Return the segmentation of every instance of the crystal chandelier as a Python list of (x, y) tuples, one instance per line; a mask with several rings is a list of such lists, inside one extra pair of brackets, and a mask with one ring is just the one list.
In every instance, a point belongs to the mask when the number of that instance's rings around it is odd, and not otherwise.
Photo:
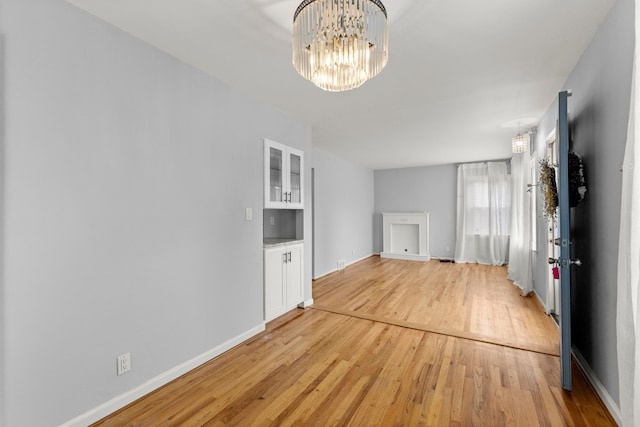
[(512, 152), (515, 153), (523, 153), (528, 150), (528, 142), (529, 138), (527, 134), (518, 134), (512, 138)]
[(386, 9), (380, 0), (303, 0), (295, 12), (293, 23), (293, 64), (298, 72), (317, 86), (328, 91), (346, 91), (360, 86), (367, 80), (377, 75), (387, 65), (388, 55), (388, 30)]

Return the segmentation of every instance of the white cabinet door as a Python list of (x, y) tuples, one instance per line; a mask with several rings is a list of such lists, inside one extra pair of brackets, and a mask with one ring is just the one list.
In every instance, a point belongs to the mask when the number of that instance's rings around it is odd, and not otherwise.
[(286, 311), (286, 296), (284, 284), (285, 282), (285, 265), (284, 260), (285, 252), (283, 247), (264, 249), (264, 274), (265, 320), (271, 320)]
[(273, 208), (304, 209), (304, 204), (303, 192), (304, 186), (304, 171), (303, 152), (267, 139), (264, 139), (264, 208)]
[(286, 247), (288, 260), (287, 265), (286, 281), (287, 307), (289, 309), (293, 308), (304, 301), (303, 292), (303, 244), (294, 244)]
[(264, 285), (265, 307), (264, 315), (265, 321), (269, 321), (294, 308), (304, 301), (303, 292), (303, 243), (284, 246), (280, 246), (272, 248), (264, 249)]

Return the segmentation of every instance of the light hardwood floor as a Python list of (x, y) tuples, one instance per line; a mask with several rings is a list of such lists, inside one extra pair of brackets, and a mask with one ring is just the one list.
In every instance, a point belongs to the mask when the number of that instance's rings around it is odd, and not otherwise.
[(431, 262), (424, 263), (387, 260), (371, 257), (342, 271), (323, 277), (314, 283), (314, 308), (295, 310), (268, 324), (265, 332), (95, 424), (102, 426), (198, 426), (202, 425), (275, 426), (300, 425), (327, 426), (438, 426), (567, 425), (606, 426), (615, 424), (578, 369), (574, 367), (574, 389), (570, 394), (561, 390), (557, 344), (557, 329), (533, 297), (524, 298), (507, 279), (505, 268)]
[(326, 276), (316, 281), (314, 287), (314, 299), (316, 308), (369, 319), (395, 323), (400, 326), (413, 327), (427, 331), (519, 348), (559, 356), (559, 340), (557, 327), (549, 317), (543, 314), (543, 308), (534, 296), (523, 298), (519, 289), (508, 280), (506, 267), (497, 267), (474, 264), (462, 264), (442, 263), (435, 260), (428, 262), (404, 261), (371, 257), (335, 274)]

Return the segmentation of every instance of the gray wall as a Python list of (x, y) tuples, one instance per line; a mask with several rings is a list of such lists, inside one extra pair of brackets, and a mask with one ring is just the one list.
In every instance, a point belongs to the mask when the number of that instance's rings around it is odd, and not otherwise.
[(314, 251), (315, 269), (314, 276), (318, 277), (337, 269), (337, 261), (344, 260), (348, 264), (373, 254), (372, 232), (373, 208), (374, 204), (373, 171), (369, 169), (314, 148), (313, 153), (313, 167), (315, 172), (314, 237)]
[[(574, 347), (580, 352), (613, 399), (619, 402), (616, 344), (616, 286), (622, 174), (619, 169), (623, 161), (628, 124), (634, 37), (634, 4), (632, 0), (618, 0), (565, 84), (564, 89), (574, 93), (569, 99), (571, 143), (570, 149), (583, 157), (588, 191), (583, 203), (572, 209), (571, 226), (573, 246), (572, 257), (582, 259), (582, 267), (572, 269), (572, 331)], [(535, 145), (541, 159), (545, 154), (544, 139), (554, 127), (557, 114), (557, 101), (550, 107), (539, 126)], [(535, 270), (537, 291), (544, 301), (545, 294), (546, 257), (539, 256)], [(538, 247), (546, 248), (542, 229), (538, 236)]]
[[(5, 133), (4, 124), (5, 109), (4, 102), (5, 97), (4, 92), (4, 38), (0, 32), (0, 414), (5, 413), (5, 355), (5, 328), (6, 322), (5, 311), (4, 248), (5, 235), (4, 230), (5, 219), (4, 214), (5, 162), (4, 137)], [(0, 415), (0, 426), (3, 426), (3, 416)], [(0, 1), (0, 17), (2, 14), (2, 6)]]
[(455, 165), (435, 166), (398, 169), (378, 170), (374, 172), (375, 192), (374, 249), (376, 253), (382, 252), (382, 212), (423, 211), (430, 211), (430, 255), (434, 257), (453, 258), (455, 250), (456, 226), (456, 193), (457, 169)]
[[(5, 35), (4, 75), (5, 99), (4, 163), (4, 273), (1, 291), (4, 364), (2, 421), (9, 426), (56, 426), (263, 323), (262, 221), (263, 137), (305, 150), (310, 175), (311, 129), (282, 113), (245, 96), (169, 56), (59, 0), (2, 0), (0, 32)], [(131, 351), (132, 372), (116, 377), (115, 356)], [(310, 256), (306, 261), (305, 298), (311, 298)], [(305, 236), (311, 236), (310, 197), (308, 198)], [(254, 221), (244, 221), (244, 207), (253, 207)], [(305, 251), (310, 254), (310, 238)]]

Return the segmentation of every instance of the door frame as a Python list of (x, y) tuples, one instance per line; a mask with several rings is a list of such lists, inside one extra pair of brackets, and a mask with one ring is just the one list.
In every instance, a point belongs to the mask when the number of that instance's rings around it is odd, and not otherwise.
[[(554, 278), (553, 271), (555, 265), (547, 264), (547, 282), (546, 303), (547, 313), (559, 316), (561, 312), (560, 299), (560, 287), (559, 280)], [(558, 223), (554, 217), (546, 220), (546, 232), (545, 234), (547, 246), (547, 258), (558, 259), (560, 255), (559, 248), (555, 243), (559, 236)], [(556, 127), (550, 132), (545, 141), (549, 162), (555, 170), (556, 177), (559, 177), (558, 164), (558, 149), (557, 128), (558, 124), (556, 121)]]

